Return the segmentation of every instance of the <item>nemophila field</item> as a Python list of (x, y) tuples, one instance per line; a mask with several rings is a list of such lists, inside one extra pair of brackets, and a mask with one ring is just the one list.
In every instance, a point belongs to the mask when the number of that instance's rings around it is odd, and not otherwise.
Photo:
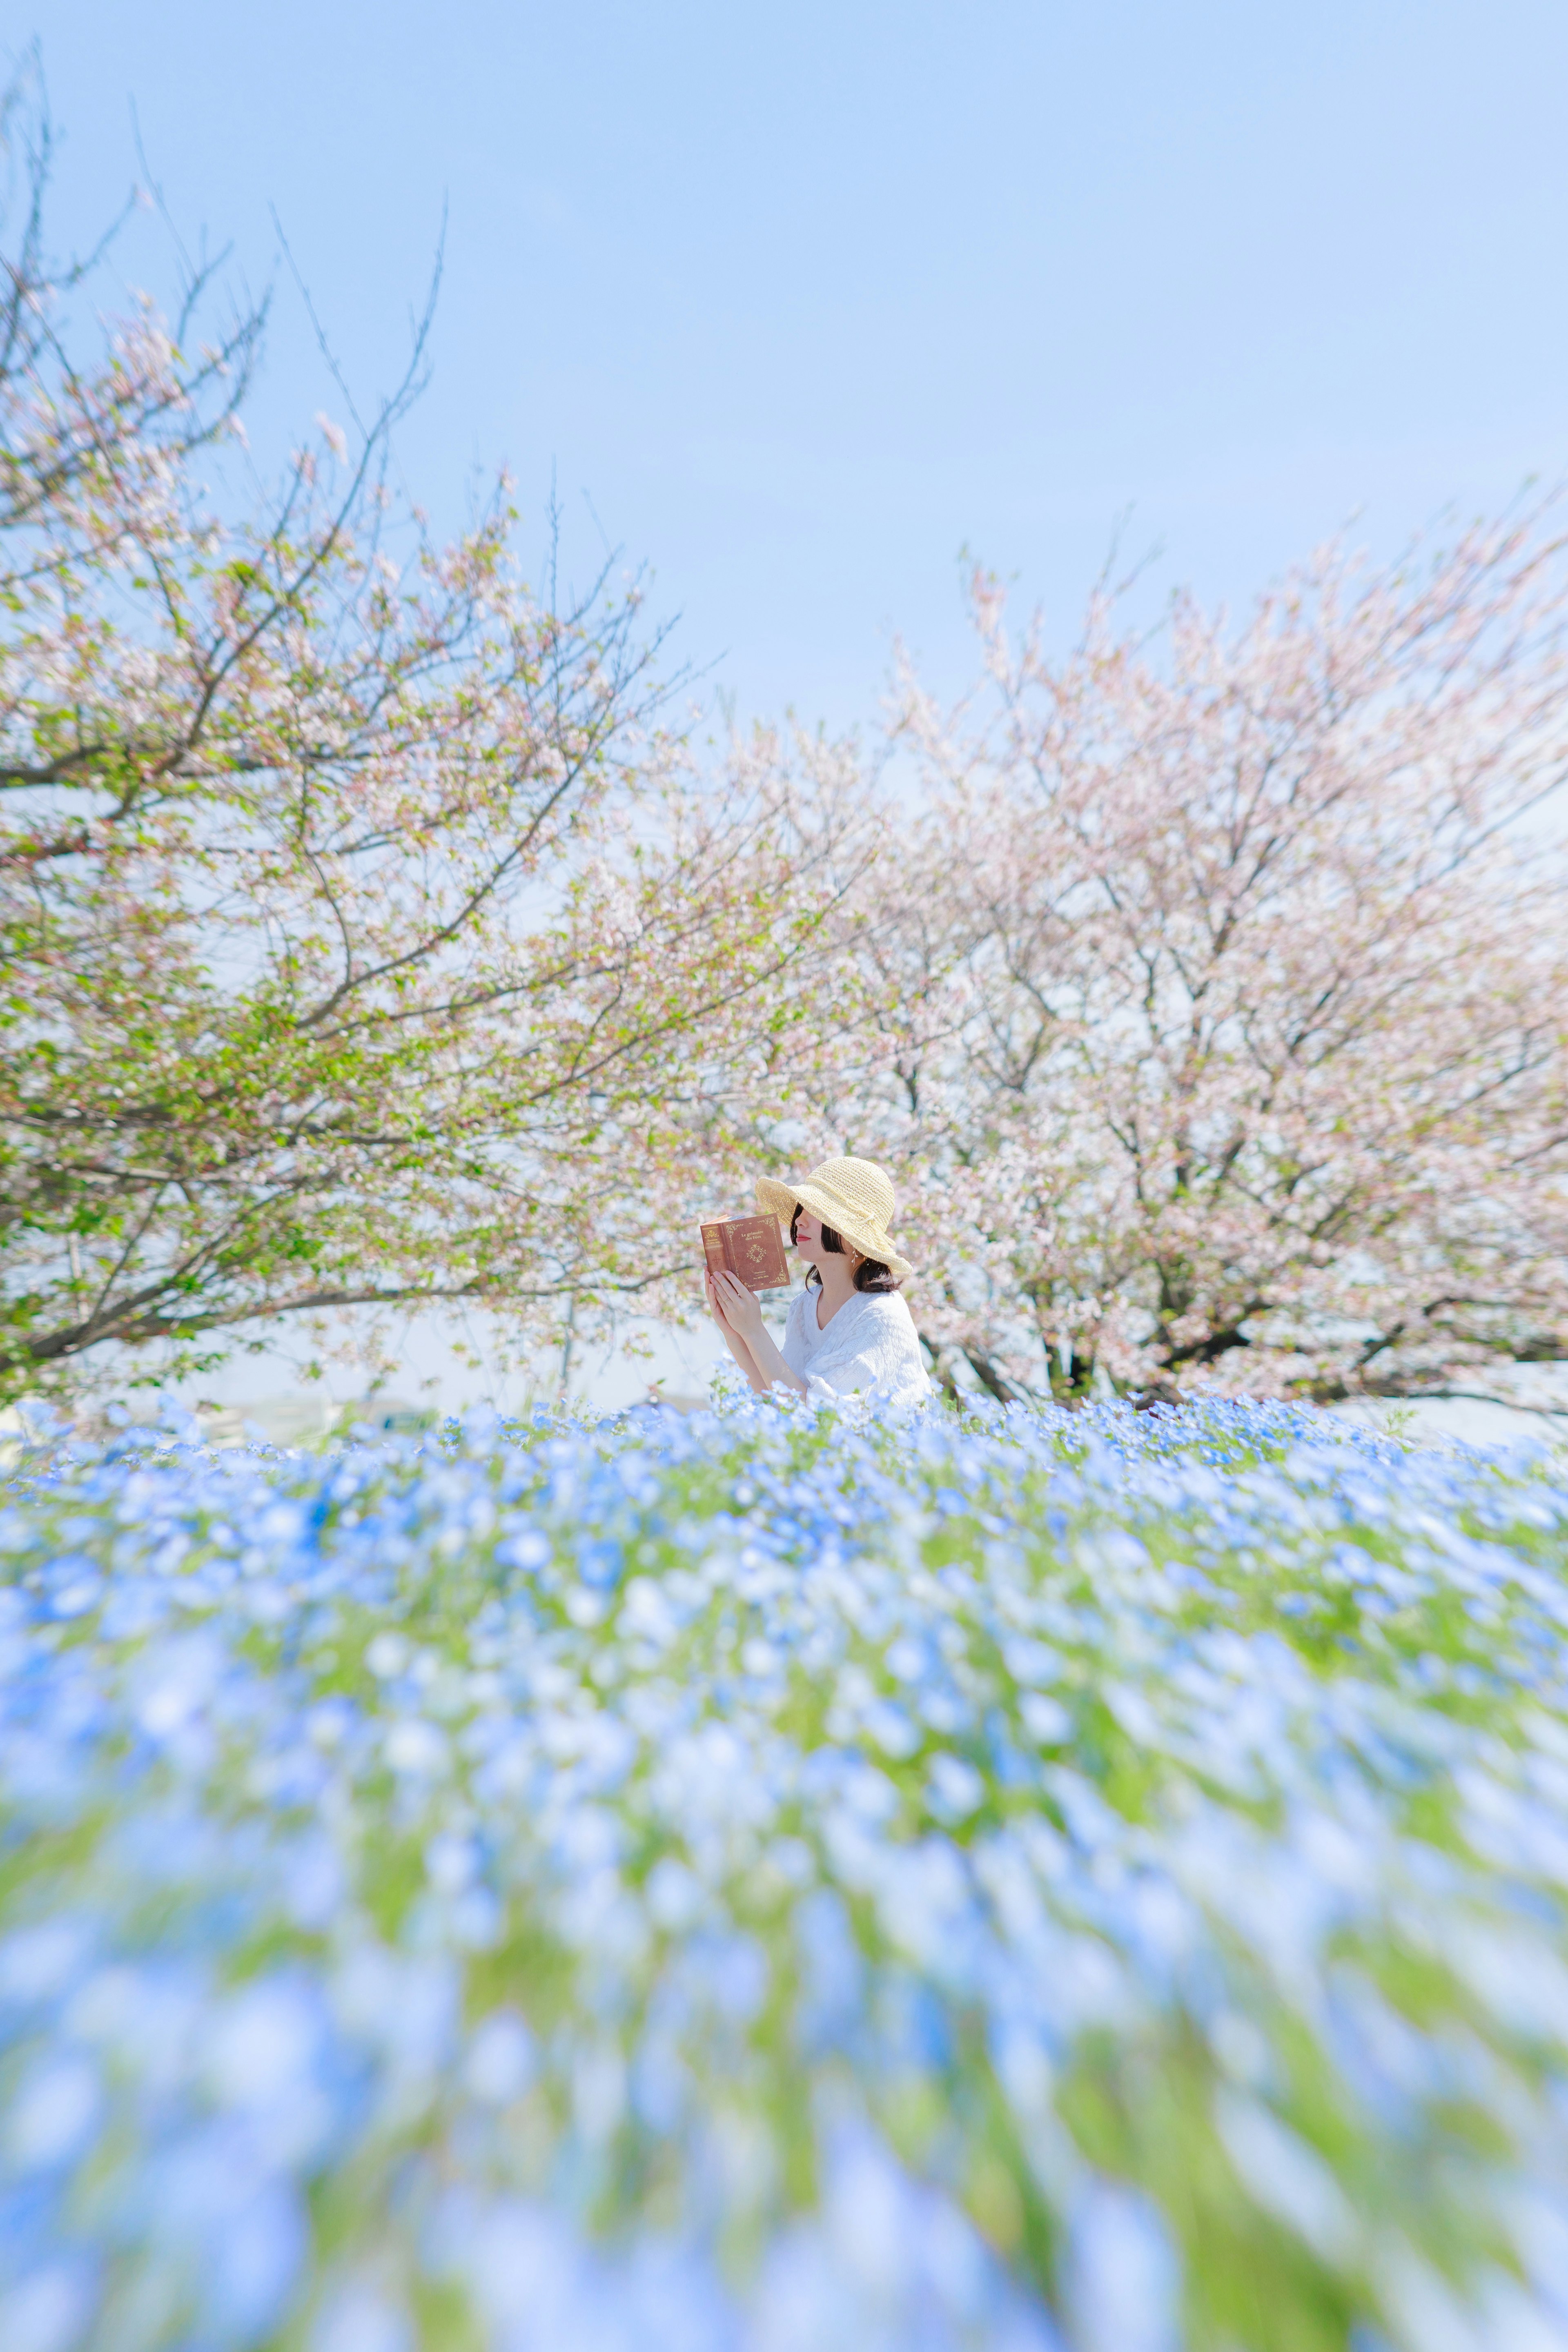
[(1011, 1412), (875, 1427), (744, 1404), (704, 1416), (452, 1426), (423, 1443), (355, 1444), (319, 1459), (127, 1440), (24, 1459), (0, 1515), (0, 2343), (6, 2352), (278, 2347), (307, 2352), (933, 2352), (947, 2347), (1209, 2352), (1532, 2352), (1568, 2341), (1568, 1477), (1547, 1458), (1424, 1454), (1281, 1407), (1225, 1405), (1169, 1417)]

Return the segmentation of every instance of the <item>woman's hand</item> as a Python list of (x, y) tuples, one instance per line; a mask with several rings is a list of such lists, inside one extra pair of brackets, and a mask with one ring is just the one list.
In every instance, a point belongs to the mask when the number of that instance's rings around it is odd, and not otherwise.
[(729, 1271), (717, 1271), (708, 1277), (709, 1295), (717, 1318), (749, 1346), (765, 1336), (761, 1300)]
[(709, 1307), (731, 1353), (744, 1372), (753, 1391), (765, 1394), (771, 1386), (783, 1384), (803, 1397), (808, 1392), (805, 1380), (788, 1366), (776, 1344), (765, 1329), (760, 1299), (728, 1271), (705, 1274), (705, 1288)]

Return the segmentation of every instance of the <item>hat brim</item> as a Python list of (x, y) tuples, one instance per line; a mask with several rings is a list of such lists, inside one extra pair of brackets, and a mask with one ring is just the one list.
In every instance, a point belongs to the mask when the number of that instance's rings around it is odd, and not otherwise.
[(912, 1276), (917, 1270), (893, 1249), (889, 1241), (868, 1222), (808, 1182), (794, 1187), (770, 1179), (758, 1179), (754, 1189), (758, 1208), (779, 1218), (786, 1225), (797, 1207), (804, 1207), (867, 1255), (888, 1266), (890, 1273), (900, 1280)]

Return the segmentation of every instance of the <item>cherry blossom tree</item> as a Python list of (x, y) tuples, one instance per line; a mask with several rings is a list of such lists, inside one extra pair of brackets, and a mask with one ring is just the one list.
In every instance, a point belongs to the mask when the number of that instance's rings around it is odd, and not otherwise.
[(1015, 642), (995, 583), (974, 581), (981, 682), (957, 709), (944, 711), (906, 674), (897, 724), (921, 762), (927, 798), (897, 870), (879, 863), (863, 954), (876, 956), (879, 1049), (854, 1099), (823, 1107), (827, 1129), (855, 1131), (902, 1163), (915, 1210), (908, 1244), (932, 1272), (915, 1297), (922, 1328), (949, 1371), (962, 1360), (993, 1392), (1079, 1396), (1104, 1372), (1123, 1386), (1192, 1383), (1333, 1399), (1506, 1392), (1514, 1368), (1568, 1357), (1568, 908), (1553, 802), (1568, 764), (1563, 568), (1549, 505), (1376, 572), (1331, 550), (1266, 595), (1239, 629), (1182, 598), (1152, 644), (1121, 631), (1116, 599), (1098, 594), (1078, 651), (1053, 662), (1035, 629)]
[(36, 111), (0, 307), (0, 916), (8, 1034), (0, 1091), (0, 1392), (69, 1391), (115, 1346), (147, 1348), (161, 1376), (202, 1363), (265, 1318), (467, 1301), (498, 1308), (521, 1344), (669, 1297), (692, 1259), (697, 1209), (737, 1177), (785, 1082), (792, 1039), (816, 1053), (805, 978), (857, 863), (845, 824), (796, 763), (738, 750), (710, 776), (659, 724), (658, 638), (607, 571), (574, 598), (552, 573), (538, 596), (519, 577), (505, 482), (470, 529), (444, 546), (388, 491), (387, 439), (420, 373), (353, 435), (324, 416), (276, 491), (235, 520), (211, 484), (231, 482), (262, 314), (247, 311), (206, 346), (195, 341), (213, 290), (198, 278), (172, 326), (142, 303), (89, 362), (69, 349), (62, 306), (88, 272), (48, 265), (42, 229), (47, 131)]

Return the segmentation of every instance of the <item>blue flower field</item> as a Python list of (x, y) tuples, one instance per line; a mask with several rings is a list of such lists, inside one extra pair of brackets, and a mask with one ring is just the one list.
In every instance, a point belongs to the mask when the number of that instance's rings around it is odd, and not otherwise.
[(588, 1423), (473, 1419), (422, 1439), (353, 1441), (323, 1456), (208, 1450), (176, 1433), (25, 1454), (0, 1503), (0, 2347), (14, 2352), (1547, 2352), (1568, 2344), (1568, 1473), (1548, 1456), (1427, 1453), (1281, 1406), (945, 1413), (880, 1427), (752, 1403)]

